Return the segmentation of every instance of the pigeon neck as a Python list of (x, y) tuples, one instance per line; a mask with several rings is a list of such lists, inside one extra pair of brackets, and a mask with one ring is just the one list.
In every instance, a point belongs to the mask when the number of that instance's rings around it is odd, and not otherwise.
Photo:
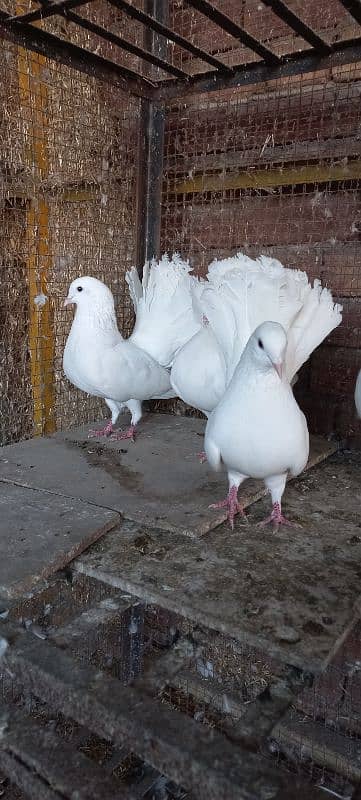
[(118, 332), (118, 328), (114, 308), (111, 308), (99, 305), (100, 306), (93, 306), (90, 308), (77, 307), (75, 321), (79, 324), (86, 326), (87, 330), (92, 329), (99, 332), (109, 332), (111, 333)]
[(278, 386), (281, 382), (273, 366), (273, 365), (256, 361), (251, 352), (252, 351), (246, 349), (240, 361), (236, 371), (243, 381), (245, 377), (252, 383), (257, 384), (262, 382), (268, 385), (271, 384)]

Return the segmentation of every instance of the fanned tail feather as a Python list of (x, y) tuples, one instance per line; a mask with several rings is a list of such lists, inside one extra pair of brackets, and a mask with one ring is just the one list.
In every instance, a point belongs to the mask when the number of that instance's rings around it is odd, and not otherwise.
[(300, 310), (308, 287), (307, 276), (301, 271), (285, 269), (278, 260), (262, 256), (255, 261), (239, 252), (235, 257), (211, 263), (208, 273), (208, 283), (199, 301), (202, 311), (209, 321), (224, 356), (227, 367), (227, 385), (231, 379), (235, 369), (250, 336), (259, 324), (268, 320), (279, 321), (287, 331)]
[(142, 299), (143, 293), (142, 283), (141, 283), (137, 269), (133, 267), (126, 273), (125, 278), (129, 288), (129, 292), (134, 308), (135, 314), (137, 314), (139, 303)]
[(342, 306), (334, 303), (331, 292), (326, 288), (322, 288), (320, 280), (315, 280), (313, 288), (309, 285), (307, 294), (302, 307), (288, 333), (288, 343), (286, 357), (286, 372), (290, 381), (313, 352), (321, 343), (342, 321)]
[(178, 351), (201, 327), (201, 321), (194, 305), (193, 295), (200, 291), (197, 278), (190, 274), (191, 269), (189, 263), (182, 260), (177, 253), (170, 260), (166, 254), (158, 262), (154, 261), (144, 267), (142, 285), (134, 268), (125, 275), (136, 313), (136, 321), (131, 337), (132, 342), (147, 352), (162, 366), (169, 367)]

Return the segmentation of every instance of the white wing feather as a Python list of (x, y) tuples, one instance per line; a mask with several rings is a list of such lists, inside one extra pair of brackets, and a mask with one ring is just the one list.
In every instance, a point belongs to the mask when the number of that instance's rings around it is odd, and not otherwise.
[(136, 313), (136, 322), (130, 338), (135, 345), (145, 351), (161, 365), (167, 367), (171, 365), (175, 355), (180, 349), (200, 328), (201, 324), (193, 305), (192, 288), (196, 294), (198, 290), (198, 279), (190, 273), (190, 265), (176, 254), (170, 259), (165, 254), (159, 262), (152, 261), (150, 265), (145, 266), (141, 285), (137, 271), (133, 268), (125, 275)]

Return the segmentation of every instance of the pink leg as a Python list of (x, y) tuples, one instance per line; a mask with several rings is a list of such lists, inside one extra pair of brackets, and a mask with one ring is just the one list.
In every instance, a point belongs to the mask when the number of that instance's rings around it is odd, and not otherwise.
[(230, 489), (226, 499), (213, 504), (208, 507), (215, 509), (226, 508), (228, 509), (228, 513), (227, 517), (230, 523), (232, 530), (234, 526), (234, 518), (238, 513), (242, 516), (246, 516), (242, 506), (238, 501), (237, 497), (238, 493), (238, 489), (236, 486), (232, 486)]
[(135, 425), (131, 425), (127, 430), (123, 431), (116, 431), (111, 437), (112, 441), (125, 440), (130, 439), (134, 442), (135, 441), (136, 431), (136, 427)]
[(271, 514), (258, 524), (259, 527), (263, 527), (268, 524), (272, 524), (275, 529), (279, 525), (284, 525), (290, 527), (297, 527), (301, 528), (302, 526), (297, 523), (292, 522), (287, 519), (282, 513), (281, 508), (281, 504), (277, 502), (274, 502)]
[(204, 463), (207, 461), (206, 453), (204, 451), (200, 451), (202, 452), (196, 453), (196, 455), (202, 465)]
[(113, 431), (113, 426), (111, 420), (105, 425), (105, 427), (98, 430), (89, 430), (88, 434), (88, 438), (95, 438), (108, 437)]

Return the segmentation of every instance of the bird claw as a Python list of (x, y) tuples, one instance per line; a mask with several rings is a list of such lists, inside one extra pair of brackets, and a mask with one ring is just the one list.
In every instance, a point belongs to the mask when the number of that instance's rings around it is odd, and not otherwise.
[(289, 520), (282, 514), (281, 509), (279, 503), (275, 503), (272, 510), (271, 514), (263, 520), (257, 524), (257, 527), (264, 527), (269, 524), (272, 524), (273, 528), (277, 529), (279, 525), (283, 525), (287, 527), (302, 528), (300, 524)]
[(111, 421), (109, 421), (103, 428), (96, 430), (95, 429), (89, 430), (88, 434), (88, 438), (95, 438), (108, 437), (112, 434), (113, 430), (113, 426)]
[(135, 442), (136, 433), (136, 429), (135, 426), (130, 426), (127, 430), (123, 431), (118, 431), (114, 433), (111, 437), (111, 440), (114, 441), (128, 440), (129, 439)]
[(237, 491), (238, 491), (236, 487), (232, 487), (229, 492), (227, 496), (224, 500), (219, 501), (209, 506), (210, 509), (220, 509), (224, 508), (228, 509), (227, 518), (229, 522), (233, 531), (234, 525), (234, 517), (238, 514), (243, 517), (247, 517), (242, 506), (238, 501), (237, 496)]
[(202, 464), (206, 462), (207, 460), (206, 454), (204, 451), (200, 451), (202, 452), (196, 453), (197, 458), (198, 458), (200, 463)]

